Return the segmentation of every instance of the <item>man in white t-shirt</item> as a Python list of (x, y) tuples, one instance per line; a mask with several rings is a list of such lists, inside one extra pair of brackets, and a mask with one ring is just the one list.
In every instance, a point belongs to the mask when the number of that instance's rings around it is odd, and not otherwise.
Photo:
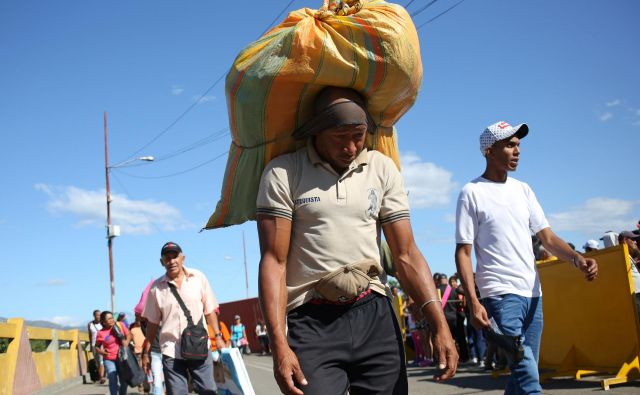
[[(585, 258), (554, 234), (534, 193), (526, 183), (508, 177), (508, 172), (517, 170), (520, 152), (520, 140), (528, 134), (528, 127), (525, 123), (513, 127), (505, 122), (498, 122), (486, 128), (480, 136), (480, 149), (486, 160), (486, 168), (483, 174), (463, 187), (458, 200), (456, 218), (456, 264), (466, 290), (471, 313), (472, 324), (478, 328), (487, 328), (491, 326), (490, 317), (494, 320), (500, 331), (506, 335), (523, 336), (524, 358), (518, 362), (510, 361), (511, 375), (505, 393), (510, 394), (522, 393), (538, 395), (541, 391), (537, 366), (542, 326), (542, 306), (540, 282), (536, 268), (531, 239), (532, 233), (537, 236), (546, 250), (561, 259), (570, 262), (584, 273), (586, 279), (590, 281), (597, 277), (598, 267), (595, 259)], [(471, 257), (472, 245), (475, 249), (477, 265), (476, 278), (474, 282)], [(476, 281), (480, 295), (476, 294), (474, 285)]]

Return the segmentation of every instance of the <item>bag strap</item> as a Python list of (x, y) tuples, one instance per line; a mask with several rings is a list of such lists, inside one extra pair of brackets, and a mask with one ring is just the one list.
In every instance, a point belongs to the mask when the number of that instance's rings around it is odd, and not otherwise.
[(117, 322), (116, 323), (112, 328), (113, 331), (114, 329), (116, 336), (116, 337), (120, 342), (121, 345), (124, 340), (125, 340), (125, 337), (119, 325), (121, 323)]
[(449, 298), (452, 290), (452, 286), (448, 285), (447, 286), (442, 297), (442, 308), (444, 309)]
[(175, 285), (170, 282), (168, 284), (171, 291), (178, 302), (186, 317), (189, 326), (194, 326), (193, 320), (191, 315), (183, 300), (178, 293)]

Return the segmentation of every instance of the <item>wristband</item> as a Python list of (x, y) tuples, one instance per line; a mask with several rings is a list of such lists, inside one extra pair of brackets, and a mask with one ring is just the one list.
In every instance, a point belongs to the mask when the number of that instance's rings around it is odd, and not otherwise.
[(222, 333), (217, 333), (213, 336), (216, 337), (222, 337)]
[(436, 299), (431, 299), (423, 303), (420, 307), (420, 311), (422, 311), (422, 309), (430, 304), (439, 301)]

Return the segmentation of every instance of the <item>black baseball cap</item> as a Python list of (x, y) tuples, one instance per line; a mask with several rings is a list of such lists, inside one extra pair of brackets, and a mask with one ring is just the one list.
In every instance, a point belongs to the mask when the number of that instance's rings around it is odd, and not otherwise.
[(180, 246), (176, 243), (170, 241), (166, 243), (162, 246), (161, 252), (161, 256), (162, 256), (169, 252), (173, 252), (182, 253), (182, 250)]

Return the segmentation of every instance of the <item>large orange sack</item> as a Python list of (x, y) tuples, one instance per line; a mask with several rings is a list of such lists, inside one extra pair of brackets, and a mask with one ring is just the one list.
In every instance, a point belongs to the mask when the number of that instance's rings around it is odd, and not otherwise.
[(399, 5), (376, 0), (339, 2), (327, 0), (319, 11), (307, 8), (292, 12), (282, 23), (248, 46), (237, 56), (227, 76), (225, 87), (232, 141), (225, 172), (220, 201), (205, 227), (209, 229), (238, 224), (255, 218), (256, 198), (260, 178), (265, 165), (272, 159), (282, 154), (295, 151), (303, 142), (296, 142), (290, 135), (312, 116), (313, 101), (317, 93), (326, 86), (348, 87), (357, 90), (366, 98), (368, 109), (377, 126), (375, 133), (367, 138), (368, 148), (377, 150), (392, 158), (399, 167), (399, 157), (394, 125), (415, 101), (422, 77), (422, 67), (417, 32), (409, 14)]

